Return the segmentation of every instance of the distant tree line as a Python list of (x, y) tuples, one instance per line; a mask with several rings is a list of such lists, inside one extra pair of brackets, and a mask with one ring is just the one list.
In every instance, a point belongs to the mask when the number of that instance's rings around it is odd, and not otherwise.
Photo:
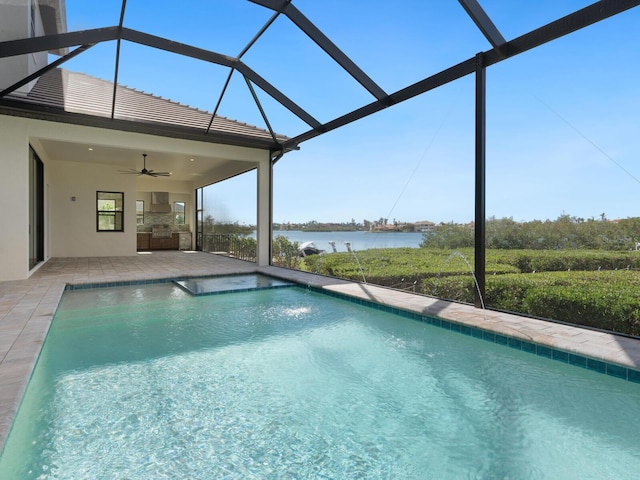
[[(551, 250), (574, 249), (626, 250), (636, 249), (636, 242), (640, 242), (640, 217), (635, 217), (617, 220), (608, 220), (603, 213), (598, 220), (594, 218), (586, 219), (563, 214), (555, 220), (518, 222), (510, 218), (489, 218), (486, 223), (486, 248), (491, 249), (530, 249)], [(474, 246), (474, 224), (441, 223), (425, 234), (420, 246), (426, 248), (465, 248)]]
[(388, 218), (381, 218), (377, 220), (370, 220), (364, 219), (361, 223), (352, 218), (350, 222), (320, 222), (313, 220), (307, 222), (299, 223), (286, 222), (273, 224), (274, 230), (293, 231), (325, 232), (354, 231), (389, 230), (408, 232), (415, 232), (416, 228), (414, 223), (397, 221), (397, 219), (393, 219), (390, 223)]
[(217, 221), (210, 215), (206, 215), (200, 226), (201, 231), (206, 234), (213, 234), (211, 233), (222, 234), (249, 235), (255, 230), (255, 226), (251, 225), (240, 225), (239, 222)]

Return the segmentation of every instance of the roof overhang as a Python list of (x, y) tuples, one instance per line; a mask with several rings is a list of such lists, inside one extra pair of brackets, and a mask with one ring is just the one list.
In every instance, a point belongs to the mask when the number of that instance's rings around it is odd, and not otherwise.
[(12, 100), (4, 98), (0, 102), (0, 115), (16, 116), (46, 121), (57, 122), (152, 135), (203, 142), (262, 149), (272, 152), (281, 152), (281, 146), (266, 138), (251, 137), (220, 132), (212, 130), (208, 132), (194, 128), (183, 127), (171, 124), (124, 120), (107, 118), (77, 113), (72, 113), (58, 108)]

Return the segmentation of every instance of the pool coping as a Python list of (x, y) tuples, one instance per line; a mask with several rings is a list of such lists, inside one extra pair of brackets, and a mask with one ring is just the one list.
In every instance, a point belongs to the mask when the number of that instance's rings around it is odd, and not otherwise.
[(461, 333), (500, 343), (506, 338), (507, 346), (530, 352), (535, 344), (535, 354), (562, 361), (566, 358), (567, 363), (634, 382), (640, 369), (640, 339), (634, 338), (500, 312), (478, 309), (470, 305), (455, 303), (412, 293), (273, 266), (258, 266), (253, 263), (227, 257), (200, 252), (185, 256), (178, 252), (161, 252), (154, 256), (128, 257), (92, 257), (51, 259), (27, 280), (12, 282), (0, 282), (0, 447), (1, 451), (60, 299), (68, 284), (77, 289), (97, 286), (141, 285), (170, 281), (174, 279), (235, 274), (262, 273), (345, 298), (406, 316), (412, 316), (444, 328), (455, 330), (460, 326)]

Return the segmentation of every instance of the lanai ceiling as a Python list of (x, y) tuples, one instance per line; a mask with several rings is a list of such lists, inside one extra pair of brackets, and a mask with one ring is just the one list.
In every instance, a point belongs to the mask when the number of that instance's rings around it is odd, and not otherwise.
[[(480, 52), (484, 66), (489, 66), (639, 5), (640, 0), (509, 2), (502, 0), (436, 0), (429, 2), (428, 15), (414, 15), (418, 0), (345, 2), (340, 0), (218, 0), (205, 6), (200, 2), (184, 2), (132, 0), (105, 0), (98, 2), (67, 0), (66, 7), (67, 32), (0, 43), (0, 59), (40, 51), (56, 52), (54, 66), (83, 73), (209, 112), (211, 127), (179, 129), (170, 116), (158, 124), (142, 118), (117, 119), (118, 92), (114, 91), (111, 118), (116, 126), (134, 125), (134, 130), (214, 142), (222, 138), (216, 130), (216, 119), (223, 117), (254, 125), (267, 133), (255, 146), (268, 144), (275, 159), (283, 151), (295, 149), (303, 142), (475, 72)], [(77, 123), (104, 125), (104, 117), (96, 120), (15, 101), (10, 87), (0, 94), (0, 113), (33, 116)], [(224, 137), (226, 143), (251, 144), (247, 138)], [(172, 169), (169, 165), (158, 164), (158, 169)], [(57, 1), (47, 0), (39, 3), (57, 5)], [(156, 159), (177, 164), (177, 159)], [(138, 156), (141, 152), (129, 152), (129, 156)]]

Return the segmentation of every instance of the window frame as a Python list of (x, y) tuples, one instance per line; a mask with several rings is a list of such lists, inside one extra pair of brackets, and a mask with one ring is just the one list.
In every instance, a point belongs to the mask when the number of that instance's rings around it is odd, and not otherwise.
[[(186, 225), (186, 202), (182, 201), (174, 201), (173, 204), (174, 224), (177, 225)], [(179, 205), (183, 206), (182, 207), (182, 211), (178, 212), (176, 207)], [(181, 213), (182, 215), (182, 222), (178, 222), (178, 217)]]
[[(136, 225), (144, 225), (145, 218), (144, 211), (144, 200), (136, 200)], [(142, 209), (141, 210), (137, 208), (140, 203), (142, 207)]]
[[(98, 233), (107, 232), (124, 232), (124, 192), (100, 191), (96, 191), (96, 230)], [(115, 203), (114, 210), (100, 210), (100, 200), (114, 200)], [(109, 228), (110, 229), (101, 228), (100, 219), (107, 217), (113, 217), (113, 229)], [(101, 198), (101, 194), (106, 194), (114, 196), (120, 196), (120, 199), (114, 198)], [(121, 205), (119, 210), (118, 208), (118, 200)]]

